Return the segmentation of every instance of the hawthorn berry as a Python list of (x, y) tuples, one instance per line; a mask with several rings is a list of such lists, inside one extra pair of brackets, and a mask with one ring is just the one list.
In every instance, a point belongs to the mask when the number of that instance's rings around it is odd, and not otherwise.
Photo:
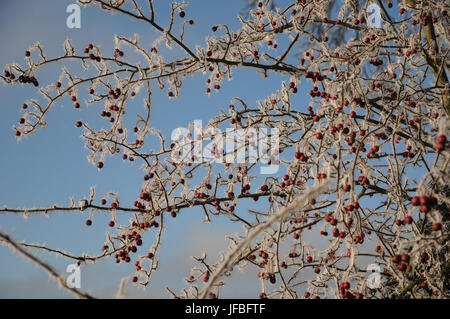
[(350, 283), (346, 281), (346, 282), (341, 283), (340, 287), (346, 290), (350, 289)]
[(396, 255), (392, 256), (392, 262), (397, 264), (398, 263), (399, 263), (401, 258), (400, 255)]
[(407, 224), (411, 224), (413, 220), (411, 216), (407, 216), (403, 219), (403, 223), (406, 225)]
[(407, 267), (407, 265), (403, 263), (401, 263), (397, 265), (397, 269), (403, 272), (406, 271)]

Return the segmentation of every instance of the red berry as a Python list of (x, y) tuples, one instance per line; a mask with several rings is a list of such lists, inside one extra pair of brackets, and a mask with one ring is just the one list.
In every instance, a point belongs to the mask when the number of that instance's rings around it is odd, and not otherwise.
[(403, 223), (406, 224), (411, 224), (413, 220), (411, 216), (407, 216), (403, 219)]
[(392, 262), (395, 263), (399, 263), (400, 261), (400, 257), (401, 259), (400, 255), (394, 255), (392, 258)]
[(409, 263), (410, 260), (410, 256), (409, 255), (405, 253), (406, 254), (402, 254), (401, 259), (404, 263)]
[(441, 223), (436, 223), (432, 225), (432, 230), (434, 231), (438, 231), (442, 229), (442, 227)]
[(428, 199), (427, 196), (421, 196), (419, 199), (421, 205), (426, 205), (428, 203)]
[(405, 271), (407, 267), (406, 264), (400, 263), (402, 264), (398, 264), (397, 266), (397, 270), (398, 269), (401, 271)]
[(426, 213), (430, 211), (430, 207), (427, 205), (421, 205), (421, 212)]
[(348, 282), (342, 282), (340, 287), (346, 290), (350, 289), (350, 283)]

